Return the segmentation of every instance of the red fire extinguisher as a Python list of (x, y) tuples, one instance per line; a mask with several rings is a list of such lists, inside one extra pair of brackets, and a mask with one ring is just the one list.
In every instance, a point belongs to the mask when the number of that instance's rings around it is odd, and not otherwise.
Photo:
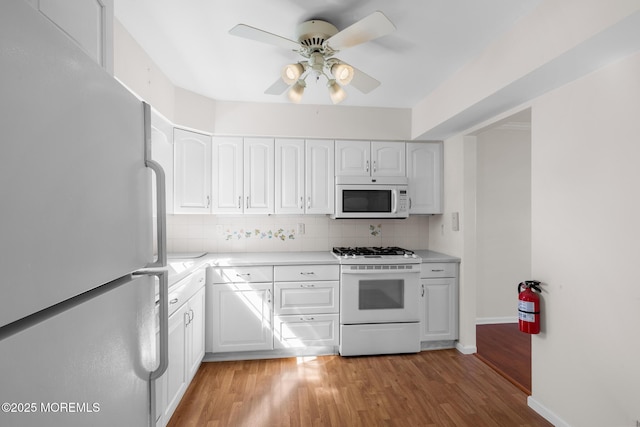
[(518, 285), (518, 289), (519, 297), (518, 306), (519, 328), (521, 332), (532, 334), (538, 334), (540, 331), (540, 298), (534, 291), (541, 293), (540, 282), (536, 281), (524, 281)]

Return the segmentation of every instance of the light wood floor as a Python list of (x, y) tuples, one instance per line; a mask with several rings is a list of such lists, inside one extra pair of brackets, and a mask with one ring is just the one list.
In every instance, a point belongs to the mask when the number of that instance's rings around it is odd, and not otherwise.
[(281, 426), (338, 426), (343, 427), (404, 426), (474, 426), (552, 426), (526, 405), (526, 394), (498, 374), (473, 355), (463, 355), (455, 350), (438, 350), (409, 355), (362, 357), (325, 356), (316, 358), (293, 358), (265, 360), (203, 363), (169, 423), (170, 427), (198, 426), (205, 427), (249, 426), (254, 427)]

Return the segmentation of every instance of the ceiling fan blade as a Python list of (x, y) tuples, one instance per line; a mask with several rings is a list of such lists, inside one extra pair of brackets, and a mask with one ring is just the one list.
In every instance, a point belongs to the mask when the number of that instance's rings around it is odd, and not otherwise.
[(396, 28), (392, 22), (380, 11), (377, 11), (355, 23), (327, 39), (326, 43), (332, 50), (336, 51), (351, 47), (377, 38), (393, 32)]
[(260, 29), (243, 24), (238, 24), (228, 31), (233, 35), (253, 40), (273, 45), (296, 51), (300, 49), (301, 45), (297, 42)]
[(266, 94), (273, 95), (279, 95), (285, 92), (285, 90), (289, 88), (290, 86), (280, 78), (278, 78), (278, 80), (271, 85), (264, 93)]
[(353, 67), (354, 72), (354, 76), (349, 86), (352, 86), (361, 92), (367, 94), (379, 86), (382, 83), (362, 71), (357, 69)]

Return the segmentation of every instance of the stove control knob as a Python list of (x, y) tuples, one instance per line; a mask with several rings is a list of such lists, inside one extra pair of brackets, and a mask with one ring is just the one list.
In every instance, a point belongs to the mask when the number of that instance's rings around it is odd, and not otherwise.
[(414, 252), (414, 254), (411, 254), (412, 259), (413, 258), (417, 258), (417, 256)]
[(405, 253), (404, 256), (404, 258), (409, 258), (409, 254)]
[(352, 258), (356, 259), (354, 258), (357, 258), (357, 256), (358, 255), (354, 254), (353, 253)]

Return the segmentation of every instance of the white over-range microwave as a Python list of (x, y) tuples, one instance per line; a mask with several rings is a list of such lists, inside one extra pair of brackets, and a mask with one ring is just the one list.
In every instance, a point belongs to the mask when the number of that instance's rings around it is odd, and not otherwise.
[(409, 217), (408, 206), (408, 194), (407, 179), (403, 177), (374, 178), (370, 177), (336, 177), (335, 200), (335, 212), (332, 218), (405, 218)]

